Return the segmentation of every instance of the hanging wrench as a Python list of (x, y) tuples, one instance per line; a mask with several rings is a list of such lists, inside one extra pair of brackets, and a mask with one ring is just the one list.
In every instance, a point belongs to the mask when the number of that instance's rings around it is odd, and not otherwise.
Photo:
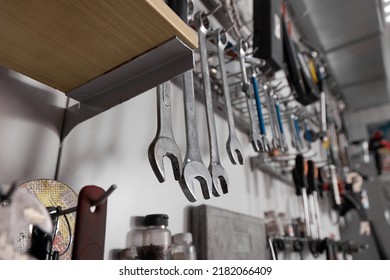
[(227, 44), (227, 40), (225, 31), (221, 29), (216, 29), (213, 33), (214, 40), (217, 47), (220, 68), (222, 83), (223, 94), (225, 99), (225, 107), (227, 114), (227, 119), (229, 131), (229, 136), (226, 145), (227, 152), (230, 160), (233, 164), (243, 164), (243, 159), (244, 155), (242, 147), (237, 137), (235, 129), (234, 117), (231, 103), (231, 99), (227, 79), (226, 68), (224, 56), (224, 50)]
[(220, 160), (217, 137), (213, 108), (213, 104), (209, 72), (209, 68), (207, 58), (206, 40), (209, 28), (209, 22), (206, 15), (202, 12), (197, 12), (194, 17), (194, 24), (198, 31), (200, 57), (201, 63), (201, 68), (206, 110), (208, 137), (210, 148), (210, 159), (209, 170), (211, 174), (213, 185), (213, 192), (214, 196), (219, 196), (228, 192), (228, 177), (226, 171), (222, 166)]
[(165, 181), (164, 163), (162, 159), (166, 156), (171, 160), (174, 176), (176, 180), (179, 180), (181, 176), (182, 164), (182, 158), (180, 150), (174, 139), (172, 128), (171, 108), (170, 93), (170, 82), (166, 82), (157, 87), (157, 95), (158, 127), (156, 136), (150, 145), (148, 151), (149, 161), (156, 176), (160, 183)]
[(278, 132), (279, 127), (273, 122), (276, 118), (275, 106), (274, 104), (273, 93), (270, 85), (267, 81), (265, 88), (264, 86), (267, 106), (269, 119), (270, 127), (271, 127), (272, 139), (271, 143), (272, 143), (271, 151), (279, 150), (281, 146), (279, 137)]
[(307, 143), (309, 149), (311, 148), (312, 140), (311, 134), (309, 130), (308, 123), (307, 119), (305, 119), (303, 123), (304, 127), (304, 135), (305, 135), (304, 137)]
[(298, 117), (294, 115), (294, 123), (295, 133), (297, 138), (298, 150), (301, 151), (303, 150), (304, 146), (303, 147), (303, 142), (301, 134), (301, 130), (299, 121)]
[(295, 116), (294, 114), (290, 114), (288, 121), (288, 123), (291, 135), (291, 143), (292, 147), (296, 149), (299, 152), (301, 152), (300, 147), (298, 143), (297, 135), (296, 133), (295, 124), (294, 119), (295, 121)]
[(251, 80), (255, 97), (257, 111), (258, 113), (259, 124), (261, 137), (261, 141), (260, 152), (269, 152), (270, 150), (270, 144), (268, 139), (266, 135), (266, 132), (264, 120), (262, 109), (262, 105), (259, 92), (257, 78), (254, 70)]
[(277, 96), (276, 94), (272, 97), (274, 97), (274, 101), (276, 114), (279, 127), (280, 137), (280, 139), (279, 137), (281, 149), (283, 152), (287, 152), (288, 151), (288, 147), (286, 142), (286, 138), (284, 128), (283, 121), (281, 113), (280, 104)]
[[(202, 160), (200, 152), (197, 126), (196, 107), (193, 78), (193, 71), (189, 70), (182, 75), (183, 81), (183, 94), (185, 118), (186, 140), (187, 148), (182, 171), (182, 175), (179, 181), (182, 190), (186, 197), (191, 202), (197, 201), (194, 191), (194, 180), (198, 180), (201, 187), (203, 196), (205, 199), (209, 199), (211, 195), (212, 187), (210, 174)], [(193, 5), (192, 1), (183, 0), (179, 1), (170, 0), (168, 4), (185, 23), (188, 23), (188, 18), (192, 12)]]
[(239, 48), (239, 58), (242, 77), (242, 91), (245, 93), (248, 110), (251, 128), (249, 137), (252, 144), (254, 150), (257, 152), (261, 151), (261, 137), (258, 132), (256, 128), (256, 124), (255, 115), (251, 96), (249, 87), (250, 87), (248, 79), (247, 74), (245, 63), (245, 51), (246, 47), (244, 45), (244, 41), (241, 39), (238, 44)]

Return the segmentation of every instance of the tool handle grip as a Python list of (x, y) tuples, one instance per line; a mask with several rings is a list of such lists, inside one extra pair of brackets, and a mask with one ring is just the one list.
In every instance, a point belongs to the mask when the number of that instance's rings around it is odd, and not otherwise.
[(311, 144), (312, 142), (312, 137), (307, 125), (307, 124), (306, 120), (304, 123), (305, 137), (308, 143)]
[(279, 102), (275, 102), (275, 106), (277, 117), (278, 122), (280, 130), (280, 132), (283, 136), (284, 134), (284, 129), (283, 122), (281, 114), (280, 106)]
[(294, 169), (293, 167), (292, 171), (292, 175), (296, 191), (296, 195), (298, 196), (302, 196), (302, 192), (301, 187), (302, 183), (299, 176), (298, 177), (298, 173), (295, 167)]
[(303, 143), (301, 135), (301, 129), (300, 127), (298, 118), (295, 118), (294, 120), (294, 124), (296, 132), (297, 138), (301, 146), (303, 145)]
[(308, 185), (308, 193), (311, 193), (315, 191), (318, 191), (318, 185), (316, 175), (317, 172), (315, 162), (311, 160), (309, 160), (307, 161), (308, 169), (307, 181)]
[(258, 114), (260, 129), (260, 131), (262, 135), (266, 135), (266, 132), (264, 120), (262, 110), (262, 106), (261, 102), (258, 88), (258, 84), (257, 80), (255, 76), (252, 76), (251, 79), (252, 84), (254, 92), (257, 110)]

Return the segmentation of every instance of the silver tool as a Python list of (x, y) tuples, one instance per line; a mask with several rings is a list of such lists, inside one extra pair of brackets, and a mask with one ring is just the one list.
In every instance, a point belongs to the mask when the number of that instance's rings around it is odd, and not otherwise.
[[(260, 97), (258, 84), (256, 75), (254, 70), (252, 75), (251, 80), (255, 97), (257, 111), (258, 113), (259, 125), (261, 137), (261, 141), (260, 152), (269, 152), (270, 150), (270, 144), (266, 134), (266, 130), (265, 125), (264, 118), (262, 110), (262, 105)], [(264, 85), (265, 89), (266, 85)]]
[(265, 94), (268, 112), (270, 126), (271, 128), (272, 139), (271, 141), (272, 145), (271, 150), (279, 150), (281, 146), (280, 144), (279, 133), (279, 128), (274, 122), (276, 119), (275, 105), (274, 103), (273, 92), (269, 82), (267, 82), (267, 86), (265, 88)]
[(225, 31), (221, 29), (216, 29), (218, 30), (213, 31), (213, 36), (217, 49), (218, 54), (220, 71), (221, 75), (222, 83), (222, 88), (225, 101), (225, 107), (227, 114), (227, 119), (229, 131), (229, 136), (226, 145), (227, 152), (230, 160), (233, 164), (243, 164), (243, 159), (244, 155), (242, 147), (240, 143), (236, 134), (235, 127), (234, 117), (232, 107), (230, 94), (228, 85), (227, 80), (226, 68), (224, 56), (224, 50), (227, 44), (227, 40)]
[(172, 127), (171, 107), (170, 90), (170, 82), (168, 81), (157, 87), (157, 113), (158, 127), (156, 136), (149, 147), (148, 152), (149, 161), (157, 178), (160, 183), (165, 181), (164, 161), (163, 160), (166, 155), (171, 161), (175, 180), (179, 180), (181, 176), (182, 166), (182, 158), (180, 150), (174, 139)]
[(244, 40), (241, 39), (238, 43), (239, 49), (239, 58), (241, 71), (242, 81), (242, 91), (245, 93), (248, 110), (251, 129), (250, 130), (249, 138), (254, 150), (257, 152), (261, 151), (260, 146), (261, 148), (261, 137), (256, 127), (256, 123), (254, 110), (253, 106), (252, 99), (250, 92), (250, 87), (247, 74), (245, 63), (245, 49), (246, 49)]
[(287, 152), (288, 150), (284, 128), (284, 126), (281, 111), (280, 107), (280, 103), (276, 94), (274, 94), (273, 99), (274, 97), (274, 102), (276, 115), (278, 124), (279, 132), (279, 141), (280, 147), (283, 152)]
[(182, 177), (179, 182), (183, 192), (190, 202), (194, 202), (197, 200), (194, 191), (194, 180), (198, 180), (202, 190), (203, 197), (208, 200), (211, 196), (212, 190), (212, 180), (209, 171), (202, 161), (200, 152), (198, 135), (196, 113), (196, 106), (194, 90), (193, 75), (192, 70), (183, 73), (184, 104), (186, 135), (187, 150), (183, 165)]
[(206, 110), (208, 137), (210, 148), (210, 159), (209, 170), (211, 174), (213, 185), (213, 196), (219, 196), (228, 192), (228, 176), (220, 161), (220, 157), (219, 153), (213, 106), (210, 77), (209, 74), (209, 68), (207, 60), (207, 54), (206, 43), (209, 27), (209, 22), (206, 15), (202, 12), (197, 12), (194, 17), (194, 24), (198, 31), (199, 43), (199, 48), (201, 64), (201, 68)]
[(320, 132), (325, 136), (327, 133), (327, 122), (326, 105), (326, 94), (325, 92), (321, 92), (320, 95), (320, 111), (321, 127)]

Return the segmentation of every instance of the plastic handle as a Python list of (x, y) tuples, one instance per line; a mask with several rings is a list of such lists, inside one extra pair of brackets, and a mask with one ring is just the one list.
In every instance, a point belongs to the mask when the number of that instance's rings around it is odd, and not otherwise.
[(300, 176), (299, 176), (297, 171), (296, 168), (293, 168), (292, 171), (292, 175), (296, 191), (296, 195), (299, 196), (303, 195), (302, 194), (301, 186), (302, 184), (300, 178)]
[(283, 123), (281, 115), (280, 105), (277, 101), (275, 104), (275, 106), (277, 117), (278, 122), (281, 134), (284, 135), (284, 130)]
[(307, 162), (308, 166), (308, 174), (307, 178), (308, 184), (308, 192), (313, 193), (311, 192), (317, 191), (316, 176), (316, 168), (315, 164), (312, 160), (308, 160)]
[(308, 129), (307, 123), (305, 122), (304, 121), (304, 126), (306, 138), (307, 142), (310, 144), (312, 143), (312, 139), (311, 134)]
[(256, 81), (256, 77), (253, 76), (252, 75), (251, 80), (253, 87), (255, 98), (258, 115), (260, 128), (260, 131), (262, 135), (266, 135), (266, 131), (264, 122), (262, 110), (262, 106), (259, 93), (257, 79)]
[(295, 118), (294, 120), (294, 124), (298, 140), (302, 146), (303, 142), (301, 136), (301, 131), (298, 118)]
[(304, 158), (301, 154), (298, 154), (295, 159), (295, 167), (300, 185), (299, 187), (302, 188), (306, 188), (307, 186), (306, 177), (308, 172), (308, 168), (307, 163)]

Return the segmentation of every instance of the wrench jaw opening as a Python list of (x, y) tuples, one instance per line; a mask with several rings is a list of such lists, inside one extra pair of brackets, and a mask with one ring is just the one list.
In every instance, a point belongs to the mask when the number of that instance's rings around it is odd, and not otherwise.
[(218, 197), (224, 194), (228, 193), (228, 188), (229, 182), (227, 173), (223, 167), (218, 163), (211, 163), (209, 167), (209, 169), (212, 179), (212, 186), (213, 186), (212, 190), (212, 194), (216, 197)]
[(182, 190), (187, 199), (191, 202), (197, 201), (194, 190), (194, 180), (197, 180), (200, 184), (202, 192), (204, 199), (210, 199), (212, 191), (212, 181), (211, 176), (206, 166), (202, 163), (195, 161), (187, 161), (186, 159), (186, 163), (184, 167), (181, 179), (179, 181)]
[(230, 135), (226, 143), (226, 148), (228, 155), (229, 158), (232, 163), (236, 165), (238, 163), (242, 166), (244, 162), (243, 157), (244, 159), (244, 155), (242, 151), (242, 148), (238, 140), (231, 136)]
[(256, 131), (251, 130), (250, 133), (249, 138), (253, 148), (255, 152), (260, 152), (262, 148), (261, 149), (262, 143), (261, 145), (261, 140), (258, 135)]
[(167, 137), (158, 137), (150, 144), (148, 151), (148, 155), (150, 164), (155, 175), (160, 183), (163, 183), (165, 180), (164, 157), (166, 156), (170, 159), (172, 166), (174, 177), (176, 181), (181, 178), (182, 162), (182, 158), (180, 150), (176, 143), (171, 139)]
[(271, 150), (271, 145), (267, 137), (265, 136), (267, 135), (261, 135), (262, 150), (260, 152), (264, 153), (272, 151)]

